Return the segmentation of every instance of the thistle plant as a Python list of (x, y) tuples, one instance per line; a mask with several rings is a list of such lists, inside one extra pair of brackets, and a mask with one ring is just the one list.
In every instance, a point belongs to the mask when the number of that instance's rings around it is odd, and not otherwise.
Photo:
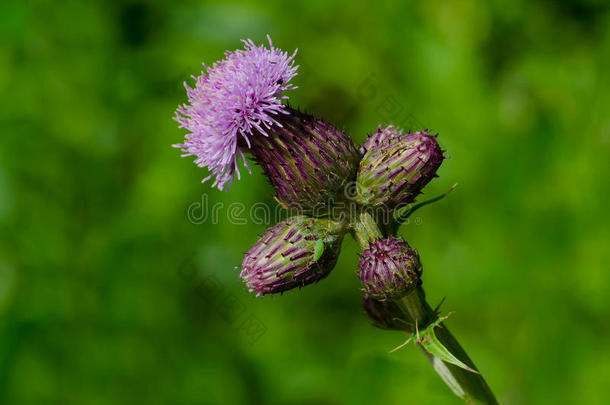
[(280, 293), (320, 281), (331, 272), (337, 261), (344, 235), (350, 233), (361, 248), (358, 275), (361, 283), (364, 309), (372, 324), (382, 329), (406, 332), (408, 337), (401, 347), (411, 342), (421, 347), (435, 370), (454, 393), (467, 403), (496, 404), (496, 400), (481, 374), (443, 322), (447, 318), (427, 303), (422, 285), (423, 266), (418, 252), (397, 234), (401, 224), (417, 208), (439, 199), (443, 196), (411, 206), (423, 189), (434, 177), (444, 158), (436, 136), (426, 131), (407, 133), (391, 125), (378, 128), (358, 150), (350, 137), (330, 124), (288, 106), (286, 93), (297, 88), (290, 83), (299, 69), (294, 63), (296, 51), (290, 55), (276, 48), (268, 36), (268, 47), (255, 45), (251, 40), (244, 41), (244, 49), (226, 53), (224, 59), (206, 68), (195, 80), (195, 87), (186, 86), (188, 102), (177, 108), (175, 118), (188, 132), (183, 143), (174, 146), (181, 149), (184, 156), (193, 156), (197, 165), (208, 169), (209, 174), (203, 181), (213, 179), (213, 185), (222, 191), (228, 189), (235, 177), (240, 178), (239, 161), (250, 171), (245, 155), (261, 166), (281, 205), (293, 211), (294, 215), (269, 228), (245, 254), (240, 274), (248, 290), (259, 296)]

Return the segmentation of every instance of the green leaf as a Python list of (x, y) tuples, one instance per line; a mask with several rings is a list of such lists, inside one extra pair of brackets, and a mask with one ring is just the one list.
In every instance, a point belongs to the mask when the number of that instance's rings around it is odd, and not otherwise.
[(408, 219), (410, 215), (420, 208), (426, 205), (433, 203), (442, 199), (448, 195), (452, 191), (457, 187), (458, 183), (455, 183), (449, 190), (442, 194), (436, 197), (423, 202), (417, 204), (413, 206), (409, 205), (400, 210), (394, 211), (394, 232), (396, 232), (400, 226)]
[(442, 317), (431, 324), (422, 331), (417, 331), (417, 340), (425, 350), (434, 356), (446, 362), (457, 366), (461, 368), (477, 374), (479, 374), (478, 371), (470, 367), (453, 355), (449, 349), (442, 344), (436, 335), (435, 331), (436, 327), (441, 327), (440, 325), (443, 320), (447, 319), (447, 317)]

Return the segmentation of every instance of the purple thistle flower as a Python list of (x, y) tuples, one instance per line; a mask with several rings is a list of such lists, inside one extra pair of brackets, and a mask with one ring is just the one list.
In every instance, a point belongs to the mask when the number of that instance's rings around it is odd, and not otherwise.
[(273, 47), (271, 39), (268, 35), (269, 49), (262, 46), (257, 46), (250, 40), (244, 40), (245, 49), (232, 52), (226, 51), (224, 60), (214, 63), (211, 68), (204, 65), (206, 72), (202, 72), (199, 77), (193, 77), (196, 81), (194, 89), (185, 84), (189, 102), (177, 107), (175, 118), (181, 126), (189, 131), (185, 138), (185, 142), (174, 146), (182, 149), (184, 156), (195, 156), (195, 163), (201, 167), (207, 167), (212, 173), (202, 181), (215, 177), (213, 185), (222, 190), (228, 188), (233, 180), (236, 171), (239, 179), (238, 158), (242, 159), (249, 171), (242, 149), (237, 145), (240, 137), (249, 148), (252, 137), (267, 136), (267, 131), (274, 125), (281, 126), (277, 119), (280, 114), (288, 114), (281, 100), (288, 98), (282, 92), (297, 88), (288, 82), (296, 75), (298, 66), (293, 65), (296, 51), (290, 56), (285, 52)]
[(413, 288), (421, 284), (420, 278), (422, 269), (417, 251), (411, 248), (404, 240), (393, 237), (378, 239), (371, 243), (368, 249), (364, 250), (359, 263), (359, 274), (364, 293), (375, 300), (394, 300), (402, 297)]

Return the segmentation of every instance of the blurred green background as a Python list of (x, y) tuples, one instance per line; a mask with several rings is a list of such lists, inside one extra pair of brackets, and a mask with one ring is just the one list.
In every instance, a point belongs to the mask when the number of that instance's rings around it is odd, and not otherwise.
[[(284, 50), (298, 49), (299, 75), (290, 102), (343, 128), (359, 143), (381, 123), (433, 129), (450, 156), (424, 194), (431, 197), (460, 182), (452, 196), (421, 211), (401, 232), (422, 254), (424, 285), (432, 306), (447, 296), (443, 310), (456, 312), (447, 323), (483, 372), (502, 404), (607, 404), (610, 375), (610, 225), (607, 211), (610, 192), (610, 16), (602, 1), (498, 1), (385, 2), (267, 1), (221, 2), (3, 1), (0, 5), (0, 355), (0, 404), (460, 404), (414, 346), (388, 354), (405, 336), (372, 328), (361, 310), (355, 243), (347, 237), (337, 267), (325, 281), (282, 296), (256, 299), (245, 290), (234, 267), (267, 226), (247, 220), (247, 213), (235, 214), (247, 224), (229, 220), (230, 203), (273, 203), (272, 191), (258, 169), (224, 193), (199, 182), (206, 174), (169, 145), (180, 142), (184, 133), (171, 118), (177, 105), (187, 99), (181, 82), (240, 45), (241, 37), (264, 43), (267, 32)], [(207, 199), (208, 207), (221, 203), (218, 220), (188, 221), (186, 210)]]

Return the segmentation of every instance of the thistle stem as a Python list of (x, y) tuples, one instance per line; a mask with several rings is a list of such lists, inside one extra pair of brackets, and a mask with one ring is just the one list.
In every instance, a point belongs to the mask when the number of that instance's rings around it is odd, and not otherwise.
[(370, 243), (377, 239), (384, 237), (376, 222), (370, 213), (366, 212), (361, 212), (357, 220), (351, 227), (353, 236), (363, 250), (368, 248)]
[[(434, 333), (439, 342), (456, 358), (476, 372), (470, 371), (445, 361), (429, 352), (417, 338), (416, 341), (436, 371), (450, 389), (467, 404), (484, 404), (491, 405), (498, 404), (491, 390), (474, 364), (455, 338), (443, 323), (439, 323), (434, 329)], [(427, 303), (423, 289), (419, 286), (396, 302), (404, 315), (402, 319), (406, 325), (410, 325), (414, 328), (405, 332), (412, 334), (417, 334), (438, 320), (438, 313)], [(351, 227), (352, 233), (362, 250), (367, 249), (372, 241), (384, 236), (374, 219), (369, 213), (363, 212)]]
[[(494, 404), (498, 403), (482, 375), (473, 372), (444, 361), (430, 353), (419, 342), (418, 344), (436, 371), (450, 389), (467, 404)], [(438, 315), (426, 302), (423, 288), (419, 287), (397, 302), (407, 317), (412, 318), (406, 322), (417, 325), (417, 329), (411, 333), (416, 333), (432, 323), (438, 319)], [(458, 342), (445, 325), (441, 323), (434, 330), (437, 338), (450, 353), (462, 362), (473, 369), (479, 371)]]

